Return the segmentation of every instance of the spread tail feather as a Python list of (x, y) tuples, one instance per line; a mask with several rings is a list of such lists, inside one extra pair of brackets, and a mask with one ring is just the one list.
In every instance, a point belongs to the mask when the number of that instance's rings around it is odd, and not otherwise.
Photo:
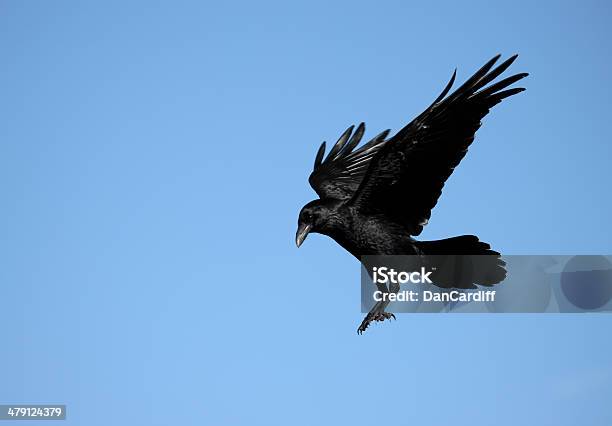
[(476, 236), (470, 234), (441, 240), (417, 242), (417, 246), (425, 256), (426, 262), (434, 271), (431, 276), (435, 285), (444, 288), (476, 288), (476, 284), (484, 286), (491, 286), (500, 282), (505, 279), (506, 275), (505, 263), (501, 258), (499, 253), (491, 249), (489, 244), (480, 241)]

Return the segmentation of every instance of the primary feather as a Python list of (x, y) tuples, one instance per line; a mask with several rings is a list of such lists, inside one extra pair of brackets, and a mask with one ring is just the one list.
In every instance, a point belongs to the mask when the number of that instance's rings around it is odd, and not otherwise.
[(355, 192), (350, 203), (366, 214), (383, 214), (390, 220), (404, 226), (411, 235), (419, 235), (431, 215), (431, 211), (436, 204), (446, 180), (465, 155), (481, 123), (481, 119), (488, 114), (491, 108), (505, 98), (525, 90), (520, 88), (501, 91), (529, 74), (523, 73), (506, 78), (484, 89), (483, 88), (509, 67), (517, 56), (513, 56), (495, 68), (491, 69), (498, 59), (498, 55), (488, 62), (452, 94), (444, 98), (451, 85), (447, 85), (442, 96), (414, 120), (381, 146), (375, 157), (371, 159), (367, 172), (363, 177), (360, 187)]
[(324, 161), (325, 149), (325, 141), (320, 147), (316, 157), (313, 171), (309, 178), (309, 183), (321, 198), (344, 200), (349, 199), (357, 189), (366, 170), (369, 161), (383, 144), (389, 130), (384, 131), (357, 150), (353, 151), (361, 140), (365, 131), (365, 124), (361, 122), (353, 135), (354, 126), (350, 126), (340, 137)]

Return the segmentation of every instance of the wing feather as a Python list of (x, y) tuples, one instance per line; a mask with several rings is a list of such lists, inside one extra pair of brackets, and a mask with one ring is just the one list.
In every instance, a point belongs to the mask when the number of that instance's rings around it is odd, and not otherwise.
[(350, 203), (366, 214), (382, 214), (392, 221), (404, 226), (411, 235), (419, 235), (426, 224), (448, 178), (464, 156), (473, 140), (482, 120), (493, 106), (510, 96), (522, 92), (524, 88), (506, 88), (529, 74), (523, 73), (514, 75), (487, 86), (503, 73), (516, 60), (516, 54), (493, 69), (500, 55), (496, 55), (483, 66), (454, 92), (445, 98), (455, 79), (455, 72), (440, 96), (421, 114), (380, 147), (368, 162), (366, 171)]
[(316, 155), (313, 170), (320, 166), (324, 156), (326, 147), (326, 142), (324, 141), (321, 145)]
[(327, 156), (325, 162), (331, 161), (335, 158), (337, 153), (341, 150), (344, 145), (348, 140), (355, 126), (351, 126), (345, 130), (345, 131), (340, 137)]
[(314, 169), (309, 178), (309, 183), (321, 198), (332, 198), (342, 200), (347, 200), (351, 198), (358, 187), (367, 169), (368, 164), (384, 143), (390, 131), (385, 130), (359, 148), (354, 150), (362, 139), (365, 132), (365, 124), (361, 122), (353, 134), (354, 126), (350, 126), (340, 137), (323, 161), (325, 154), (325, 143), (322, 144), (316, 156)]

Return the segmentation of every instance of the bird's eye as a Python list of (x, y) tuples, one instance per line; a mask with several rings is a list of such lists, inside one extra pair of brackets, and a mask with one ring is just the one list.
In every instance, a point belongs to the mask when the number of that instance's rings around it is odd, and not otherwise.
[(305, 212), (303, 216), (304, 217), (304, 221), (306, 222), (310, 222), (312, 218), (312, 216), (310, 212)]

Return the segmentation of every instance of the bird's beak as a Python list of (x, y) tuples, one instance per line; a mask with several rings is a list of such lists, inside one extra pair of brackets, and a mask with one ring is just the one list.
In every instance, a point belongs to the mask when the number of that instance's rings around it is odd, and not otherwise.
[(296, 244), (298, 248), (300, 247), (305, 239), (312, 228), (312, 225), (308, 224), (300, 224), (296, 233)]

